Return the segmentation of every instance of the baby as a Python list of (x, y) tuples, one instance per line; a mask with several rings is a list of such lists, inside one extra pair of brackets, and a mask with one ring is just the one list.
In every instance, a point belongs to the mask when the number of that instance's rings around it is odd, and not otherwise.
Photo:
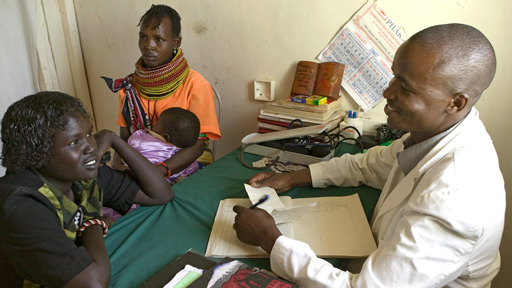
[[(172, 107), (163, 111), (154, 127), (152, 131), (146, 130), (139, 130), (133, 133), (128, 139), (128, 144), (138, 151), (149, 160), (155, 164), (161, 163), (170, 158), (182, 148), (193, 146), (198, 139), (200, 127), (200, 123), (197, 117), (193, 112), (177, 107)], [(197, 162), (193, 162), (190, 166), (175, 174), (167, 178), (168, 182), (172, 185), (180, 181), (186, 177), (198, 171), (199, 167)]]

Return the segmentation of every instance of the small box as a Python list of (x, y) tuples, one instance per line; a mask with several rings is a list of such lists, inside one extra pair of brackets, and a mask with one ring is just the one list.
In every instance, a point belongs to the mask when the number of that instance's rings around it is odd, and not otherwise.
[(299, 96), (295, 96), (290, 98), (291, 102), (302, 103), (302, 104), (306, 104), (307, 98), (310, 96), (302, 95), (297, 95)]
[(274, 101), (275, 99), (275, 81), (273, 80), (254, 80), (254, 91), (255, 99), (257, 100), (270, 101)]
[(310, 96), (304, 95), (298, 95), (290, 98), (291, 102), (313, 105), (319, 106), (327, 103), (327, 97), (323, 96), (314, 95)]
[(323, 96), (312, 95), (306, 99), (306, 104), (315, 105), (322, 105), (327, 103), (327, 97)]

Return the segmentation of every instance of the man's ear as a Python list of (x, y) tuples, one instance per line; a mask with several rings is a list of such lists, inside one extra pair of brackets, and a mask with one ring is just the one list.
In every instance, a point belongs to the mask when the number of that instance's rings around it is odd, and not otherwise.
[(460, 93), (453, 95), (447, 108), (447, 112), (451, 114), (453, 113), (457, 113), (465, 109), (468, 104), (469, 100), (469, 95), (468, 95), (464, 93)]

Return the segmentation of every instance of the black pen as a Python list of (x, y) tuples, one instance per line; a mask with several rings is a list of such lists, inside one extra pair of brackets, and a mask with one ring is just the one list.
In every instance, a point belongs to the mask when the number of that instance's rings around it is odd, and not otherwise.
[(255, 203), (248, 208), (252, 209), (256, 207), (264, 202), (270, 198), (271, 197), (267, 194), (266, 194)]

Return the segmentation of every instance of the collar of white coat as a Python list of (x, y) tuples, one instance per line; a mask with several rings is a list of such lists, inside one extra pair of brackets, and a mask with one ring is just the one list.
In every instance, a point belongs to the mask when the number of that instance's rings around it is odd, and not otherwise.
[(459, 124), (463, 122), (467, 115), (466, 116), (448, 129), (434, 136), (419, 143), (415, 143), (410, 135), (403, 141), (404, 145), (404, 150), (397, 153), (396, 157), (397, 157), (398, 164), (405, 176), (412, 171), (424, 156), (436, 146), (442, 139), (453, 131)]
[[(377, 214), (372, 222), (375, 225), (379, 218), (411, 196), (411, 191), (416, 179), (453, 149), (454, 145), (464, 145), (465, 141), (487, 141), (484, 139), (470, 139), (473, 133), (469, 133), (461, 134), (465, 131), (472, 130), (486, 129), (479, 119), (479, 112), (473, 107), (469, 114), (452, 130), (439, 141), (417, 164), (409, 174), (400, 176), (400, 179), (388, 179), (383, 189), (383, 193), (390, 188), (390, 182), (399, 182), (396, 187), (392, 188), (392, 192), (388, 191), (389, 194), (385, 195), (381, 194), (382, 199), (379, 199), (376, 209)], [(396, 169), (400, 169), (396, 161), (389, 175), (399, 175), (395, 173)], [(403, 140), (409, 135), (404, 135)], [(476, 135), (482, 135), (480, 132)], [(458, 137), (460, 135), (463, 137)]]

